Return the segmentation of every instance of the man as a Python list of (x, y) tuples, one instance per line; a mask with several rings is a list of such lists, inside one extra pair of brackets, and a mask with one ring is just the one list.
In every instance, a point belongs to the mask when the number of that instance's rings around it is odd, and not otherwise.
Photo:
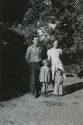
[(41, 60), (41, 50), (38, 44), (38, 38), (36, 37), (34, 37), (33, 41), (33, 45), (32, 45), (29, 47), (28, 47), (25, 58), (27, 62), (28, 64), (29, 62), (30, 70), (30, 90), (33, 95), (34, 93), (36, 98), (39, 97), (39, 92), (40, 88), (39, 79), (40, 66)]

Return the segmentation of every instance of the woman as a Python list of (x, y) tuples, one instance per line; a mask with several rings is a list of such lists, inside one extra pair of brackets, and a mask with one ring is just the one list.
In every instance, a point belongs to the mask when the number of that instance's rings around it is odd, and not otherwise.
[(51, 63), (52, 75), (52, 80), (54, 85), (54, 75), (56, 71), (58, 68), (62, 70), (63, 72), (64, 70), (62, 63), (60, 59), (60, 55), (62, 55), (62, 49), (59, 49), (57, 48), (58, 42), (56, 39), (53, 43), (53, 47), (47, 51), (48, 59)]

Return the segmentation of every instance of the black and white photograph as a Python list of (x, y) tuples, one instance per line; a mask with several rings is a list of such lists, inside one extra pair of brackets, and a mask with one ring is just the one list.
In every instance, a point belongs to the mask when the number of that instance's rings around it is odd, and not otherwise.
[(0, 0), (0, 125), (83, 125), (83, 1), (81, 0)]

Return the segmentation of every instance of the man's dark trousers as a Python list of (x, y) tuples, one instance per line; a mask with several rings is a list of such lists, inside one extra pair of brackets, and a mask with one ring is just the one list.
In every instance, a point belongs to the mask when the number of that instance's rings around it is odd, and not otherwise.
[(30, 90), (32, 94), (39, 95), (40, 87), (39, 79), (40, 67), (40, 62), (30, 62), (30, 66), (29, 64), (30, 68), (29, 66), (30, 70)]

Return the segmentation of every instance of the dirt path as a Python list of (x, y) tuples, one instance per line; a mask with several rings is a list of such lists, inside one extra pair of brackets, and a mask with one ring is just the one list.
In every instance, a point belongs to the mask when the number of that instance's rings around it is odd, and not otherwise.
[[(30, 94), (26, 94), (18, 98), (13, 99), (8, 101), (2, 102), (0, 102), (0, 125), (83, 125), (83, 79), (76, 78), (74, 77), (69, 77), (71, 78), (67, 78), (64, 83), (64, 93), (65, 95), (61, 97), (55, 97), (55, 98), (51, 96), (48, 98), (42, 97), (36, 98), (38, 99), (33, 98)], [(50, 88), (51, 90), (51, 87)]]

